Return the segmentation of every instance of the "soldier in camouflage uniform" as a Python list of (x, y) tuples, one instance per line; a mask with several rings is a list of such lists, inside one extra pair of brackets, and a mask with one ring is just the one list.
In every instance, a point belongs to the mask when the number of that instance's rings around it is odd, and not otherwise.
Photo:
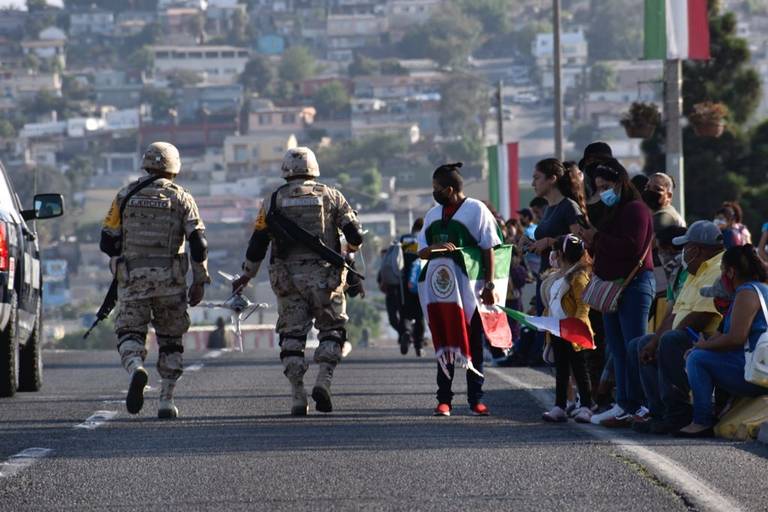
[[(131, 414), (137, 414), (143, 406), (143, 392), (149, 376), (143, 365), (147, 354), (145, 343), (149, 322), (154, 326), (159, 347), (157, 370), (161, 377), (161, 388), (158, 414), (159, 418), (175, 418), (179, 412), (173, 402), (173, 393), (176, 383), (183, 371), (182, 352), (182, 337), (190, 325), (186, 304), (194, 306), (203, 299), (204, 285), (210, 282), (207, 267), (207, 244), (204, 225), (193, 197), (174, 181), (181, 168), (179, 152), (172, 144), (156, 141), (149, 146), (143, 156), (142, 168), (150, 175), (130, 184), (119, 191), (103, 223), (100, 248), (111, 257), (111, 266), (118, 282), (118, 309), (115, 326), (122, 364), (131, 376), (125, 405)], [(187, 291), (186, 276), (190, 264), (185, 249), (185, 239), (190, 244), (192, 286)], [(128, 197), (122, 215), (119, 210)]]
[(341, 359), (341, 350), (346, 338), (345, 327), (347, 320), (344, 290), (347, 271), (333, 266), (307, 247), (283, 242), (271, 235), (267, 223), (267, 216), (273, 205), (302, 228), (320, 237), (327, 246), (338, 252), (340, 248), (340, 233), (344, 234), (350, 251), (357, 251), (362, 243), (362, 233), (355, 213), (340, 192), (315, 180), (319, 175), (319, 168), (314, 153), (308, 148), (300, 147), (287, 151), (282, 164), (282, 176), (288, 182), (265, 199), (258, 215), (243, 265), (244, 275), (233, 283), (235, 290), (243, 287), (256, 275), (270, 243), (273, 242), (269, 271), (270, 284), (277, 297), (279, 317), (276, 328), (280, 338), (281, 356), (284, 372), (292, 387), (292, 415), (301, 416), (308, 414), (307, 397), (302, 378), (309, 367), (304, 354), (307, 335), (313, 323), (318, 330), (319, 346), (314, 353), (314, 360), (319, 366), (317, 378), (312, 394), (319, 412), (332, 412), (330, 385), (334, 369)]

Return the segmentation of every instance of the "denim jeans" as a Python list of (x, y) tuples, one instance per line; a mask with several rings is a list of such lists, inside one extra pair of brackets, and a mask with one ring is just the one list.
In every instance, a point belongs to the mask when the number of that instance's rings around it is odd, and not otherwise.
[[(473, 366), (481, 373), (483, 372), (483, 349), (484, 333), (479, 314), (475, 313), (472, 319), (470, 327), (470, 348)], [(438, 362), (437, 367), (437, 379), (438, 390), (436, 396), (439, 403), (446, 403), (451, 404), (454, 394), (451, 389), (454, 375), (454, 364), (446, 365), (450, 376), (446, 376)], [(481, 402), (483, 395), (482, 387), (484, 383), (485, 378), (468, 369), (466, 373), (468, 402), (471, 406)]]
[(628, 383), (628, 393), (630, 400), (642, 403), (650, 410), (652, 416), (659, 419), (663, 418), (665, 409), (660, 397), (658, 373), (658, 366), (656, 361), (649, 364), (643, 364), (640, 360), (640, 353), (649, 342), (653, 335), (649, 334), (635, 339), (630, 342), (627, 351)]
[(627, 347), (630, 341), (646, 334), (650, 309), (655, 292), (655, 281), (652, 271), (641, 271), (625, 289), (619, 303), (618, 311), (611, 313), (605, 313), (603, 317), (607, 343), (613, 363), (616, 385), (616, 397), (618, 405), (626, 412), (633, 413), (640, 407), (641, 403), (634, 400), (628, 395)]
[(696, 349), (690, 353), (686, 363), (688, 378), (693, 395), (693, 421), (699, 425), (710, 426), (716, 423), (713, 410), (712, 397), (715, 385), (736, 396), (745, 397), (753, 397), (768, 394), (768, 389), (748, 382), (744, 378), (745, 355), (742, 349), (725, 352), (719, 352), (702, 349)]
[(664, 405), (664, 420), (675, 425), (685, 426), (690, 422), (692, 410), (690, 403), (690, 389), (686, 372), (685, 353), (692, 347), (693, 343), (688, 334), (681, 330), (673, 330), (667, 332), (661, 337), (657, 353), (658, 379), (658, 387), (661, 400)]

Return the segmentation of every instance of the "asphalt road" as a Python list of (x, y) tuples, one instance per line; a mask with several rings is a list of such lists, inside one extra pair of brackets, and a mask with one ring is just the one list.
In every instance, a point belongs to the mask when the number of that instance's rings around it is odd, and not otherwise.
[[(452, 418), (433, 418), (435, 367), (431, 358), (402, 357), (393, 349), (355, 350), (336, 371), (333, 414), (290, 418), (288, 388), (275, 352), (186, 354), (187, 372), (179, 385), (177, 402), (182, 416), (175, 421), (156, 420), (157, 376), (153, 368), (145, 409), (137, 417), (126, 414), (122, 400), (128, 383), (115, 352), (47, 352), (44, 390), (0, 400), (0, 511), (43, 510), (533, 510), (768, 510), (768, 447), (755, 443), (675, 440), (585, 427), (541, 423), (542, 401), (551, 400), (552, 377), (531, 369), (487, 369), (486, 401), (494, 416), (482, 418), (469, 416), (461, 371)], [(315, 377), (311, 366), (308, 382)]]

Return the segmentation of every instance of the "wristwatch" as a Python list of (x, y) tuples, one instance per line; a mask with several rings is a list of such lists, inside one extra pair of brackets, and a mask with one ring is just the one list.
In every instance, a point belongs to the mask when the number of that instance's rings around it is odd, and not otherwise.
[(484, 285), (484, 289), (486, 289), (492, 291), (495, 289), (495, 283), (492, 281), (486, 281)]

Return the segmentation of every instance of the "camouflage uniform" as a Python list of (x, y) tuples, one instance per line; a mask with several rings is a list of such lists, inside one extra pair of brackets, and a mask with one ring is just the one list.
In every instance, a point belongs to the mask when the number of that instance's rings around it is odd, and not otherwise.
[(319, 173), (314, 155), (306, 147), (288, 151), (283, 164), (283, 174), (289, 181), (264, 201), (260, 210), (243, 267), (245, 275), (250, 279), (256, 275), (269, 243), (273, 242), (269, 271), (270, 282), (278, 303), (278, 318), (276, 329), (280, 336), (281, 356), (286, 375), (293, 386), (294, 404), (292, 413), (296, 415), (306, 414), (306, 396), (303, 385), (303, 377), (308, 367), (304, 354), (307, 335), (313, 324), (318, 330), (319, 347), (315, 351), (314, 360), (319, 366), (318, 378), (312, 394), (321, 412), (331, 412), (330, 384), (334, 368), (341, 360), (341, 347), (346, 339), (345, 327), (347, 320), (344, 287), (347, 271), (333, 266), (308, 248), (295, 244), (286, 244), (272, 239), (266, 221), (273, 201), (284, 214), (304, 229), (320, 237), (326, 245), (336, 251), (340, 251), (340, 232), (351, 233), (351, 237), (357, 244), (350, 243), (352, 250), (356, 250), (362, 241), (357, 216), (342, 194), (338, 190), (313, 180)]
[(186, 275), (190, 265), (185, 249), (185, 239), (189, 240), (193, 257), (191, 263), (194, 284), (210, 283), (207, 268), (207, 253), (204, 235), (204, 225), (193, 197), (170, 179), (160, 178), (140, 190), (128, 200), (121, 219), (120, 208), (129, 192), (140, 182), (151, 178), (143, 178), (119, 190), (104, 221), (102, 229), (102, 249), (110, 255), (118, 285), (118, 308), (115, 325), (122, 364), (131, 375), (142, 366), (147, 354), (145, 343), (149, 322), (155, 328), (159, 349), (157, 369), (162, 379), (161, 411), (164, 399), (172, 406), (172, 396), (176, 381), (183, 374), (182, 337), (189, 327), (190, 321), (187, 311), (187, 292)]

